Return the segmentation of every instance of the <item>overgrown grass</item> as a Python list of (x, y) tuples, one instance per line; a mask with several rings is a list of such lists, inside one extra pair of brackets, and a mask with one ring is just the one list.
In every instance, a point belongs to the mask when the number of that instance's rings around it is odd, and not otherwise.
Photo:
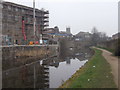
[[(99, 48), (104, 49), (112, 53), (113, 56), (118, 56), (116, 57), (120, 58), (120, 56), (115, 55), (115, 52), (119, 50), (120, 49), (116, 50), (108, 48), (103, 48), (105, 47), (96, 46)], [(118, 51), (118, 53), (119, 53), (119, 52)]]
[(115, 50), (108, 48), (103, 48), (105, 47), (96, 46), (99, 48), (104, 49), (114, 54)]
[(94, 49), (95, 53), (93, 57), (91, 58), (92, 59), (87, 62), (89, 63), (86, 63), (84, 67), (76, 72), (70, 79), (63, 84), (60, 88), (116, 88), (116, 86), (113, 80), (113, 76), (112, 75), (110, 66), (102, 55), (102, 51), (98, 50), (99, 49)]

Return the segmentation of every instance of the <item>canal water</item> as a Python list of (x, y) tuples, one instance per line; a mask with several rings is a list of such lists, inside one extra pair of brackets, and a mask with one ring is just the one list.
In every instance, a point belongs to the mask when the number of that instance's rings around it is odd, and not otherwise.
[(62, 62), (60, 63), (58, 68), (50, 66), (49, 68), (50, 72), (50, 88), (55, 88), (59, 87), (63, 82), (64, 84), (64, 81), (68, 80), (76, 71), (77, 70), (87, 62), (87, 60), (82, 61), (78, 61), (80, 60), (76, 58), (74, 59), (70, 59), (67, 61)]
[(60, 55), (50, 58), (42, 60), (39, 60), (32, 63), (27, 64), (17, 67), (12, 68), (5, 70), (3, 70), (2, 83), (3, 88), (57, 88), (61, 85), (67, 80), (81, 67), (88, 61), (91, 56), (91, 52), (89, 51), (82, 52), (78, 51), (79, 52), (74, 52), (71, 54), (64, 54)]

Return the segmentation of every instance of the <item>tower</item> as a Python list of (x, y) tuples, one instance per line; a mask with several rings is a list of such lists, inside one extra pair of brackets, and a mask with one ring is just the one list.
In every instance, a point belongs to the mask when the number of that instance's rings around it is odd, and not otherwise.
[(70, 27), (66, 27), (66, 32), (67, 34), (71, 34)]

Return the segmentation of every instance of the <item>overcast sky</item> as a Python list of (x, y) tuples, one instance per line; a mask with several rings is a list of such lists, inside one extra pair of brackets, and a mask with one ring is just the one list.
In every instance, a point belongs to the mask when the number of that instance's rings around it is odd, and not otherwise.
[[(101, 32), (105, 32), (110, 36), (118, 32), (118, 0), (36, 0), (36, 6), (38, 9), (45, 8), (47, 10), (49, 10), (49, 23), (50, 27), (58, 26), (60, 30), (64, 31), (67, 26), (70, 26), (71, 28), (71, 32), (74, 34), (76, 34), (81, 31), (87, 32), (91, 32), (91, 31), (94, 26)], [(32, 7), (32, 0), (26, 0), (28, 1), (22, 0), (5, 0), (7, 1), (14, 2), (20, 4), (21, 4)]]

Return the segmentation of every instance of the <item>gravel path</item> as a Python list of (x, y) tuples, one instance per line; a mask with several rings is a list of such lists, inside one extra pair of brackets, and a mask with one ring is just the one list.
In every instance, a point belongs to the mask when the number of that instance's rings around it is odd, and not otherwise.
[(102, 50), (102, 54), (107, 61), (110, 65), (112, 70), (112, 73), (114, 77), (114, 80), (118, 88), (118, 58), (114, 56), (112, 56), (112, 53), (108, 51), (103, 49), (98, 48), (96, 49)]

